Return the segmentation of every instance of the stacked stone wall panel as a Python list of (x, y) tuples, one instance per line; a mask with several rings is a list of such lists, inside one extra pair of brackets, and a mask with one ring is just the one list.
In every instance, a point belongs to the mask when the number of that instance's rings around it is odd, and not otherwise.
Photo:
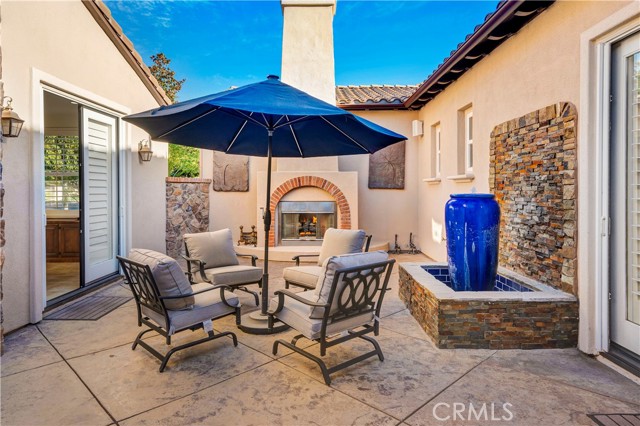
[(183, 243), (183, 234), (188, 233), (208, 232), (209, 228), (209, 213), (210, 209), (209, 190), (211, 179), (189, 178), (166, 178), (166, 206), (167, 210), (166, 229), (166, 251), (169, 256), (179, 259), (184, 252)]
[(569, 293), (577, 294), (576, 254), (576, 193), (576, 143), (577, 111), (572, 103), (560, 102), (532, 112), (496, 126), (491, 135), (489, 185), (501, 208), (500, 252), (499, 261), (501, 266)]

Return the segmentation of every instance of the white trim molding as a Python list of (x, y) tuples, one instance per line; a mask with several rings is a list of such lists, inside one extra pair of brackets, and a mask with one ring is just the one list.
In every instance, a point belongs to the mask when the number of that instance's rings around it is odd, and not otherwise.
[(114, 116), (118, 117), (118, 121), (120, 141), (119, 158), (120, 168), (119, 172), (120, 188), (119, 203), (124, 214), (119, 217), (125, 221), (120, 226), (120, 250), (130, 245), (131, 238), (130, 185), (131, 172), (129, 159), (126, 154), (129, 150), (128, 138), (121, 138), (126, 134), (130, 136), (123, 123), (119, 118), (131, 113), (131, 109), (35, 68), (31, 68), (31, 103), (32, 107), (30, 157), (31, 155), (30, 192), (30, 205), (32, 214), (30, 220), (30, 231), (31, 243), (30, 247), (31, 261), (29, 266), (30, 286), (29, 319), (32, 324), (42, 320), (43, 312), (46, 305), (46, 266), (45, 239), (46, 213), (44, 202), (44, 91), (53, 93)]
[(585, 353), (594, 354), (608, 350), (609, 341), (608, 298), (608, 252), (609, 236), (608, 227), (609, 121), (609, 73), (611, 45), (629, 35), (640, 30), (640, 11), (636, 3), (632, 3), (606, 18), (580, 35), (580, 116), (578, 127), (578, 163), (581, 171), (578, 175), (578, 292), (580, 303), (580, 316), (578, 348)]

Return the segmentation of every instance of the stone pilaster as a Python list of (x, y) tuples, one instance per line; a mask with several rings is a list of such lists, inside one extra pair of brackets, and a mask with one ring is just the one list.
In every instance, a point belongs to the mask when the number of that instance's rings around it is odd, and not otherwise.
[(166, 182), (166, 205), (167, 211), (166, 234), (166, 253), (173, 258), (178, 258), (184, 253), (182, 236), (187, 233), (205, 232), (209, 230), (209, 213), (210, 209), (209, 198), (209, 188), (212, 179), (190, 178), (179, 178), (167, 177)]

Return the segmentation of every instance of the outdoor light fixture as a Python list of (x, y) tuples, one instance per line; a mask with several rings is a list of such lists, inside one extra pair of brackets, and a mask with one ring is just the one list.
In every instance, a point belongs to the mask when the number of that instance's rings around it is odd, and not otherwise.
[[(12, 101), (11, 97), (6, 96), (2, 98), (2, 117), (1, 121), (2, 129), (2, 136), (7, 137), (18, 137), (20, 133), (24, 120), (20, 119), (17, 113), (13, 112), (11, 105)], [(4, 103), (5, 99), (7, 100), (6, 105)]]
[(419, 120), (413, 120), (412, 123), (412, 136), (419, 136), (423, 135), (424, 131), (423, 130), (423, 121)]
[(138, 150), (139, 158), (141, 162), (148, 162), (152, 159), (153, 152), (151, 148), (151, 140), (149, 139), (144, 139), (139, 142), (138, 146)]

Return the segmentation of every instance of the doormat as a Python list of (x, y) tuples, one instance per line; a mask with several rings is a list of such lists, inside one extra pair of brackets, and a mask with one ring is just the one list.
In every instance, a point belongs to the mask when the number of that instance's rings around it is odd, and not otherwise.
[(73, 303), (44, 317), (44, 319), (51, 320), (97, 320), (129, 301), (133, 297), (107, 296), (90, 296), (86, 298)]
[(640, 414), (589, 414), (588, 417), (592, 419), (598, 426), (640, 426)]

